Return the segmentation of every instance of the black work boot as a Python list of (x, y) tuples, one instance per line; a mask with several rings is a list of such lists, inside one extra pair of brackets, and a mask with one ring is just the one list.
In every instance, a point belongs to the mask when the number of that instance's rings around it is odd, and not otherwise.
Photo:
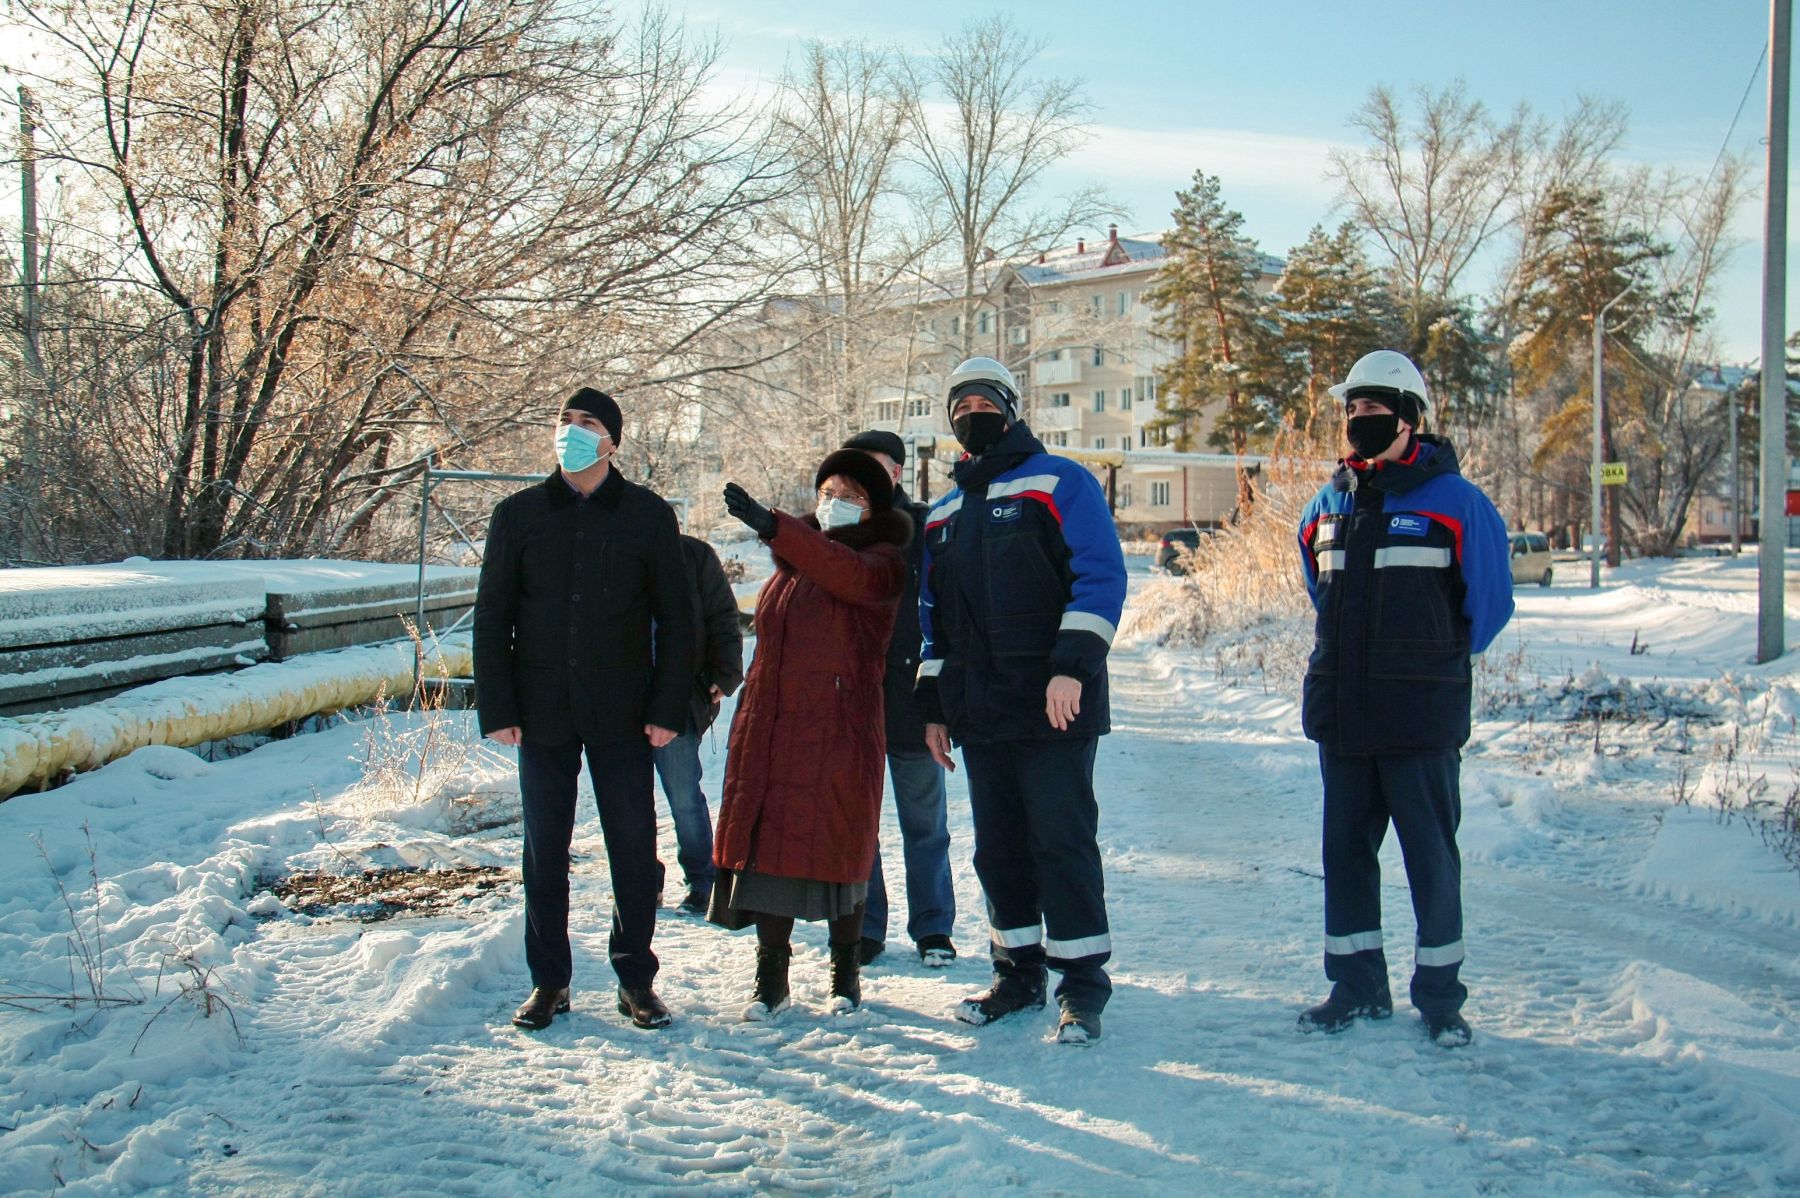
[(628, 988), (621, 986), (617, 993), (619, 1014), (629, 1017), (634, 1026), (648, 1030), (654, 1030), (668, 1027), (672, 1022), (672, 1014), (650, 986), (639, 988)]
[(755, 980), (752, 995), (742, 1014), (742, 1018), (746, 1023), (772, 1020), (791, 1005), (788, 972), (792, 946), (773, 947), (759, 943), (757, 947)]
[(855, 943), (847, 945), (830, 945), (831, 994), (830, 1013), (835, 1014), (846, 1014), (861, 1008), (861, 995), (859, 975), (860, 953), (860, 944)]
[(550, 1026), (556, 1014), (570, 1012), (570, 992), (567, 987), (557, 988), (535, 987), (527, 999), (512, 1015), (512, 1025), (531, 1030), (541, 1030)]
[(1057, 1041), (1064, 1044), (1088, 1045), (1102, 1036), (1102, 1020), (1100, 1015), (1065, 1001), (1061, 1004)]
[(1046, 1002), (1044, 971), (1040, 969), (1033, 971), (995, 973), (989, 989), (962, 1000), (955, 1011), (955, 1019), (980, 1027), (1020, 1010), (1044, 1008)]
[(1340, 997), (1335, 993), (1324, 1002), (1303, 1011), (1298, 1017), (1297, 1026), (1304, 1033), (1320, 1032), (1334, 1034), (1344, 1031), (1357, 1019), (1380, 1020), (1389, 1018), (1392, 1014), (1392, 1000), (1385, 993), (1372, 1000), (1360, 1001)]
[(1459, 1012), (1452, 1011), (1441, 1013), (1422, 1013), (1422, 1018), (1430, 1039), (1440, 1047), (1452, 1048), (1465, 1046), (1472, 1042), (1472, 1029)]

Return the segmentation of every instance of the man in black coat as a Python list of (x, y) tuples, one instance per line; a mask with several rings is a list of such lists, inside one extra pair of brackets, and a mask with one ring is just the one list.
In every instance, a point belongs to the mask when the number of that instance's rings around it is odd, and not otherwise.
[(661, 871), (656, 855), (652, 751), (672, 740), (686, 724), (694, 641), (691, 595), (674, 513), (659, 496), (624, 479), (608, 462), (619, 444), (622, 417), (616, 402), (600, 391), (582, 387), (564, 406), (554, 439), (559, 468), (541, 484), (502, 499), (490, 519), (474, 617), (474, 664), (479, 725), (484, 735), (518, 749), (524, 828), (523, 873), (527, 907), (526, 954), (534, 989), (512, 1021), (535, 1030), (568, 1009), (572, 964), (568, 934), (569, 858), (580, 766), (585, 752), (608, 855), (614, 906), (608, 955), (619, 980), (618, 1010), (642, 1028), (666, 1027), (671, 1015), (651, 988), (659, 964), (651, 949)]
[[(916, 535), (905, 551), (908, 571), (887, 655), (884, 692), (887, 757), (902, 838), (908, 907), (907, 931), (924, 966), (935, 968), (950, 966), (958, 955), (950, 936), (956, 913), (950, 865), (945, 773), (926, 746), (924, 720), (913, 699), (921, 642), (918, 597), (924, 539)], [(894, 507), (911, 515), (915, 529), (924, 529), (927, 505), (913, 501), (899, 486), (906, 450), (900, 436), (873, 429), (850, 438), (843, 446), (868, 452), (888, 473), (895, 486)], [(879, 847), (872, 868), (861, 946), (861, 963), (869, 964), (884, 950), (888, 916), (888, 897)]]
[(722, 698), (735, 692), (743, 680), (743, 634), (736, 600), (716, 552), (704, 540), (683, 534), (681, 541), (687, 568), (695, 635), (695, 666), (687, 716), (681, 734), (654, 752), (654, 759), (677, 834), (678, 857), (687, 891), (677, 908), (685, 914), (705, 915), (714, 879), (711, 818), (707, 799), (701, 786), (700, 740), (717, 718)]

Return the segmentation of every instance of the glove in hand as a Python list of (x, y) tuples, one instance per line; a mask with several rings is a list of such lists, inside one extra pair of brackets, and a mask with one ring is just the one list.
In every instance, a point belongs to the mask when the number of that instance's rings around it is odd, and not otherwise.
[(723, 492), (724, 501), (730, 514), (764, 538), (772, 536), (776, 530), (777, 522), (773, 512), (756, 501), (739, 485), (733, 482), (727, 484)]

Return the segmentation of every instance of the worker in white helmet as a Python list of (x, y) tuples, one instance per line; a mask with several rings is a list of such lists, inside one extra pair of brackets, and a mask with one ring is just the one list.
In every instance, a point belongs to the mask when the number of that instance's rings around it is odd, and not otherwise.
[(953, 466), (954, 486), (928, 512), (920, 588), (921, 646), (916, 699), (927, 722), (926, 744), (940, 764), (952, 770), (951, 741), (961, 745), (969, 782), (975, 837), (974, 863), (988, 906), (993, 984), (958, 1005), (957, 1018), (978, 1025), (1045, 1005), (1046, 968), (1060, 972), (1058, 1041), (1083, 1045), (1098, 1037), (1111, 986), (1104, 967), (1111, 953), (1092, 779), (1098, 738), (1109, 730), (1106, 660), (1127, 588), (1121, 548), (1106, 498), (1093, 474), (1077, 462), (1048, 454), (1019, 416), (1017, 384), (1002, 363), (981, 356), (960, 364), (947, 381), (948, 416), (966, 455)]
[(1459, 976), (1464, 953), (1458, 848), (1460, 749), (1470, 736), (1471, 656), (1485, 650), (1513, 613), (1507, 529), (1488, 497), (1460, 474), (1455, 450), (1447, 440), (1419, 432), (1429, 403), (1425, 380), (1409, 357), (1388, 349), (1363, 356), (1331, 393), (1345, 403), (1345, 438), (1351, 451), (1300, 518), (1299, 543), (1306, 583), (1317, 611), (1315, 644), (1304, 681), (1302, 717), (1305, 734), (1318, 743), (1324, 794), (1325, 975), (1334, 984), (1327, 1000), (1300, 1014), (1301, 1030), (1339, 1033), (1360, 1019), (1386, 1019), (1392, 1012), (1380, 910), (1379, 849), (1391, 821), (1401, 843), (1418, 925), (1410, 997), (1433, 1041), (1448, 1048), (1469, 1043), (1472, 1033), (1461, 1011), (1468, 993)]

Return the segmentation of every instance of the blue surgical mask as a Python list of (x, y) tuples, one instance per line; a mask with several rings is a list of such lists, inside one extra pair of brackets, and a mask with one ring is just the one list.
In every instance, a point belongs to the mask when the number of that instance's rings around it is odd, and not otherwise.
[(865, 510), (854, 503), (841, 499), (821, 499), (816, 509), (815, 514), (822, 529), (828, 529), (855, 524), (861, 521)]
[(600, 455), (599, 448), (603, 439), (601, 435), (575, 424), (566, 424), (559, 427), (554, 441), (557, 458), (562, 468), (573, 473), (589, 468), (612, 454)]

